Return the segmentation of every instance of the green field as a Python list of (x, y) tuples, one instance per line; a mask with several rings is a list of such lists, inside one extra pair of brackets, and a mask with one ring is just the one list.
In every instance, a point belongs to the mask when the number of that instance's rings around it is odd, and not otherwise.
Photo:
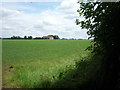
[(2, 56), (3, 60), (3, 87), (12, 88), (10, 87), (19, 88), (30, 88), (43, 87), (47, 87), (42, 85), (42, 83), (46, 80), (48, 80), (52, 82), (56, 81), (60, 72), (64, 71), (65, 68), (69, 66), (74, 66), (76, 60), (78, 60), (80, 55), (84, 56), (87, 55), (87, 51), (85, 51), (86, 47), (87, 47), (90, 45), (90, 41), (88, 40), (3, 40), (2, 44), (3, 44), (2, 50), (3, 48)]

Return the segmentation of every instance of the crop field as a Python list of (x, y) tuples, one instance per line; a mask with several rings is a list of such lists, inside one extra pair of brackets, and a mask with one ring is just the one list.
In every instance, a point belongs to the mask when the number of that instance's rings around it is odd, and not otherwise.
[(46, 87), (48, 86), (43, 86), (42, 82), (44, 82), (47, 80), (53, 82), (58, 79), (58, 76), (60, 72), (65, 71), (63, 70), (70, 66), (74, 66), (75, 62), (75, 61), (79, 59), (80, 55), (87, 55), (87, 51), (84, 50), (90, 45), (90, 41), (88, 40), (3, 40), (2, 43), (2, 56), (3, 82), (3, 87), (6, 88), (33, 88), (42, 87)]

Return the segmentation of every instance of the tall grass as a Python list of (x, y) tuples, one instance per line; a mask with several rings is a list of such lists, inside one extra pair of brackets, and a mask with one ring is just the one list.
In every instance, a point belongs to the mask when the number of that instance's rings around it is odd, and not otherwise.
[(62, 76), (57, 80), (49, 85), (52, 85), (49, 87), (56, 88), (61, 88), (59, 87), (68, 88), (78, 88), (84, 90), (89, 90), (87, 89), (92, 90), (92, 89), (95, 90), (100, 89), (102, 85), (103, 80), (104, 82), (103, 77), (104, 73), (101, 72), (101, 67), (102, 65), (101, 58), (96, 57), (99, 59), (97, 61), (95, 57), (94, 59), (93, 57), (90, 53), (90, 55), (82, 57), (83, 58), (79, 58), (79, 62), (78, 60), (75, 65), (71, 67), (68, 67), (70, 68), (65, 70), (62, 72), (58, 74)]

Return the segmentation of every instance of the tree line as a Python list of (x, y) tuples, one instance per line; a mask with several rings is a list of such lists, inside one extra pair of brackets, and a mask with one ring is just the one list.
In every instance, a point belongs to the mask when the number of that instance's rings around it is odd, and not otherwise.
[[(45, 39), (43, 35), (43, 37), (37, 37), (33, 38), (33, 36), (23, 36), (25, 37), (17, 36), (13, 36), (9, 38), (1, 38), (4, 39)], [(53, 37), (53, 39), (60, 39), (58, 35), (49, 35), (45, 37)]]
[(9, 39), (33, 39), (33, 37), (31, 36), (26, 36), (22, 37), (18, 36), (13, 36)]
[[(13, 36), (9, 38), (0, 38), (1, 39), (29, 39), (27, 40), (32, 39), (39, 39), (37, 40), (41, 39), (45, 39), (43, 35), (43, 37), (39, 37), (27, 36), (22, 37), (20, 36)], [(87, 40), (89, 39), (84, 39), (80, 38), (76, 39), (77, 38), (61, 38), (62, 41), (63, 40)], [(60, 39), (60, 37), (57, 35), (48, 35), (48, 37), (53, 37), (55, 39)]]

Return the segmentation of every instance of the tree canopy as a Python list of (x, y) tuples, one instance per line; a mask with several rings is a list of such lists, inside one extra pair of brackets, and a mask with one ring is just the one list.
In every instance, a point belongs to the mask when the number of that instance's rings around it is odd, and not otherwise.
[(80, 4), (80, 8), (76, 11), (80, 14), (78, 15), (85, 17), (85, 20), (83, 21), (78, 20), (80, 19), (76, 19), (76, 24), (81, 26), (83, 28), (89, 29), (88, 30), (87, 34), (91, 36), (88, 38), (93, 38), (94, 43), (95, 44), (91, 46), (87, 49), (91, 50), (95, 57), (96, 55), (101, 56), (103, 61), (103, 67), (105, 75), (103, 85), (103, 87), (116, 87), (118, 78), (120, 78), (119, 73), (120, 75), (119, 67), (120, 69), (120, 53), (119, 55), (120, 47), (120, 33), (119, 29), (120, 23), (120, 2), (97, 2), (85, 3), (77, 2)]

